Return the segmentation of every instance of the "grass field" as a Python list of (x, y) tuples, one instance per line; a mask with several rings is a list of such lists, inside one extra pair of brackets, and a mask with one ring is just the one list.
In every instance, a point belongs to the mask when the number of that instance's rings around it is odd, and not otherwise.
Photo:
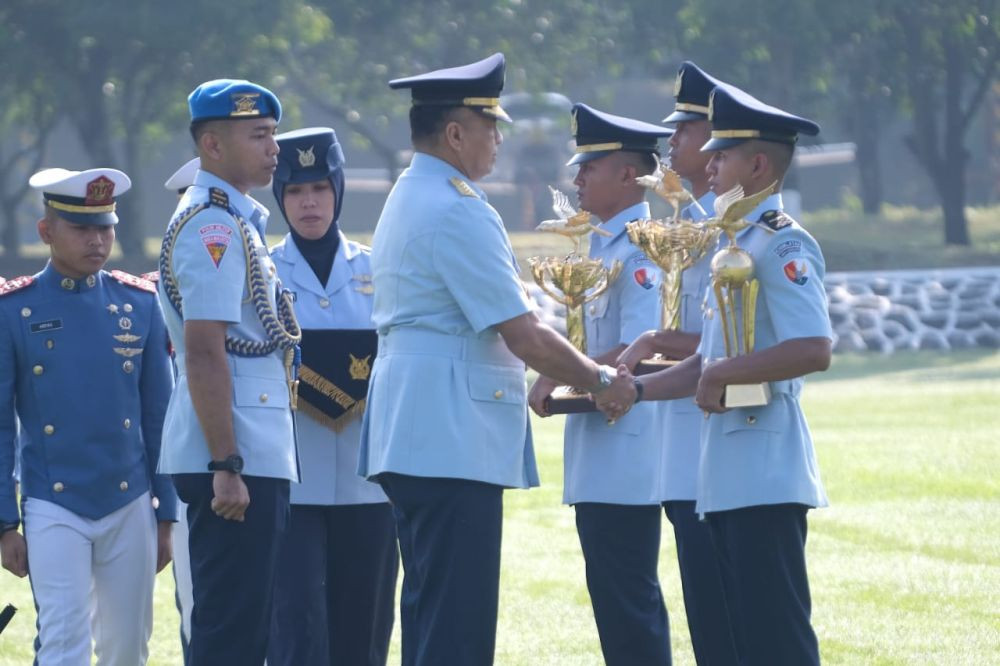
[[(923, 353), (892, 356), (836, 356), (831, 371), (811, 379), (803, 396), (832, 507), (811, 513), (808, 552), (816, 628), (826, 664), (1000, 664), (1000, 353), (967, 352), (942, 355)], [(502, 665), (564, 665), (601, 663), (571, 510), (561, 505), (561, 422), (555, 418), (536, 423), (536, 441), (544, 486), (538, 490), (507, 492), (500, 617), (496, 662)], [(0, 639), (0, 664), (30, 664), (34, 617), (28, 584), (0, 571), (0, 603), (10, 601), (22, 609)], [(675, 664), (692, 664), (669, 523), (665, 519), (660, 572), (671, 621)], [(151, 664), (180, 664), (171, 577), (167, 571), (158, 580)], [(390, 663), (398, 663), (398, 628)]]

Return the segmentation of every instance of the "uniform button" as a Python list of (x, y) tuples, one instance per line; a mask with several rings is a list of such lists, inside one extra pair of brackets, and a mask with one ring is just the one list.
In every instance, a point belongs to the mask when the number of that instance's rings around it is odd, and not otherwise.
[(262, 393), (259, 397), (259, 399), (261, 403), (265, 403), (267, 402), (269, 397), (267, 393)]
[(326, 298), (321, 298), (320, 300), (319, 298), (319, 303), (320, 307), (325, 308), (329, 307), (330, 305), (330, 301)]
[(64, 484), (61, 482), (57, 482), (53, 484), (53, 488), (54, 492), (59, 493), (63, 492), (64, 488)]
[(496, 390), (493, 395), (494, 395), (494, 398), (499, 400), (503, 397), (504, 393), (502, 390)]
[(70, 278), (63, 278), (60, 283), (61, 287), (67, 290), (72, 290), (75, 286), (75, 281)]
[(46, 340), (45, 344), (48, 349), (53, 349), (55, 345), (54, 340), (50, 339)]
[(127, 491), (129, 486), (128, 485), (127, 481), (122, 481), (119, 486), (121, 491)]
[(53, 425), (49, 424), (44, 426), (43, 430), (46, 435), (52, 435), (55, 431), (55, 429)]
[(589, 312), (591, 315), (595, 315), (596, 313), (596, 306), (592, 305), (589, 308)]
[(30, 317), (32, 312), (30, 308), (26, 307), (25, 307), (21, 309), (21, 316), (25, 318)]
[(131, 426), (131, 421), (129, 418), (125, 418), (123, 422), (123, 425), (125, 429), (129, 429)]
[(91, 275), (86, 278), (86, 282), (87, 286), (93, 288), (96, 284), (96, 276), (92, 275)]
[(133, 311), (133, 306), (129, 303), (125, 303), (122, 308), (125, 313), (129, 313)]
[(134, 365), (131, 360), (127, 360), (123, 362), (122, 367), (123, 371), (127, 373), (131, 373), (134, 369)]
[(151, 504), (152, 502), (152, 507), (154, 511), (159, 509), (160, 505), (160, 501), (159, 501), (158, 497), (152, 497)]
[(44, 369), (42, 365), (35, 365), (33, 368), (33, 373), (36, 375), (42, 375), (44, 371)]
[(752, 415), (748, 416), (747, 415), (746, 422), (749, 425), (754, 425), (757, 421), (757, 417)]

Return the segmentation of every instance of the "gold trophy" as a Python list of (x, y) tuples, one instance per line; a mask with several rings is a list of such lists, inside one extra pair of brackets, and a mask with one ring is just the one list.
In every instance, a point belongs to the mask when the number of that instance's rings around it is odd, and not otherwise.
[[(682, 273), (701, 259), (716, 242), (720, 230), (693, 221), (680, 219), (681, 204), (694, 200), (693, 196), (684, 188), (678, 175), (661, 164), (653, 174), (635, 179), (638, 183), (652, 190), (673, 206), (674, 217), (669, 220), (646, 219), (627, 223), (626, 228), (630, 241), (644, 252), (662, 271), (660, 291), (662, 305), (660, 328), (664, 330), (678, 330), (680, 323)], [(678, 362), (656, 355), (651, 359), (640, 361), (635, 370), (636, 374), (645, 374), (665, 368)]]
[[(532, 276), (540, 288), (555, 301), (566, 306), (566, 324), (569, 341), (583, 354), (587, 353), (584, 319), (584, 305), (602, 295), (619, 276), (623, 267), (617, 259), (609, 269), (599, 260), (585, 257), (580, 253), (582, 237), (592, 232), (609, 237), (609, 233), (591, 224), (589, 212), (574, 210), (565, 194), (550, 187), (553, 199), (553, 209), (559, 219), (544, 221), (537, 226), (537, 230), (560, 234), (573, 240), (574, 248), (566, 257), (529, 257)], [(592, 411), (597, 410), (585, 392), (571, 387), (559, 387), (548, 399), (548, 411), (553, 414)]]
[[(706, 226), (713, 227), (726, 234), (730, 243), (714, 255), (711, 261), (712, 289), (716, 298), (727, 358), (751, 353), (754, 349), (755, 319), (759, 282), (754, 276), (754, 263), (751, 255), (736, 244), (735, 235), (751, 224), (743, 218), (772, 193), (777, 182), (767, 188), (746, 198), (740, 185), (721, 195), (715, 201), (715, 218), (707, 221)], [(722, 402), (727, 408), (760, 406), (768, 404), (771, 397), (770, 384), (766, 382), (758, 384), (727, 385)]]

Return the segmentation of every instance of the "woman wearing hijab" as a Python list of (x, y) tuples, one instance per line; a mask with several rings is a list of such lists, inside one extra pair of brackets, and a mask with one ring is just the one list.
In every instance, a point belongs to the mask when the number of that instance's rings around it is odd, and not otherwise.
[(301, 483), (291, 486), (291, 521), (282, 543), (275, 583), (275, 602), (267, 664), (271, 666), (385, 665), (392, 626), (398, 559), (394, 522), (390, 506), (380, 487), (357, 476), (360, 427), (370, 370), (378, 342), (371, 320), (373, 293), (368, 248), (347, 239), (337, 226), (344, 195), (344, 153), (331, 128), (306, 128), (277, 136), (280, 152), (272, 186), (275, 198), (289, 226), (289, 234), (270, 251), (282, 284), (296, 294), (295, 311), (303, 332), (296, 426)]

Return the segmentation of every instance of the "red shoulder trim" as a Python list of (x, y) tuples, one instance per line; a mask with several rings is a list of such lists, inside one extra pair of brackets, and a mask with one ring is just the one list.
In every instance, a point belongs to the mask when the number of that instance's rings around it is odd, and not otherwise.
[(133, 275), (120, 270), (112, 270), (109, 274), (122, 284), (152, 293), (156, 293), (156, 287), (155, 283), (145, 278)]
[(0, 282), (0, 296), (15, 292), (32, 284), (36, 279), (32, 276), (21, 276)]
[(140, 278), (156, 283), (160, 280), (160, 274), (158, 270), (149, 272), (144, 273), (139, 276)]

